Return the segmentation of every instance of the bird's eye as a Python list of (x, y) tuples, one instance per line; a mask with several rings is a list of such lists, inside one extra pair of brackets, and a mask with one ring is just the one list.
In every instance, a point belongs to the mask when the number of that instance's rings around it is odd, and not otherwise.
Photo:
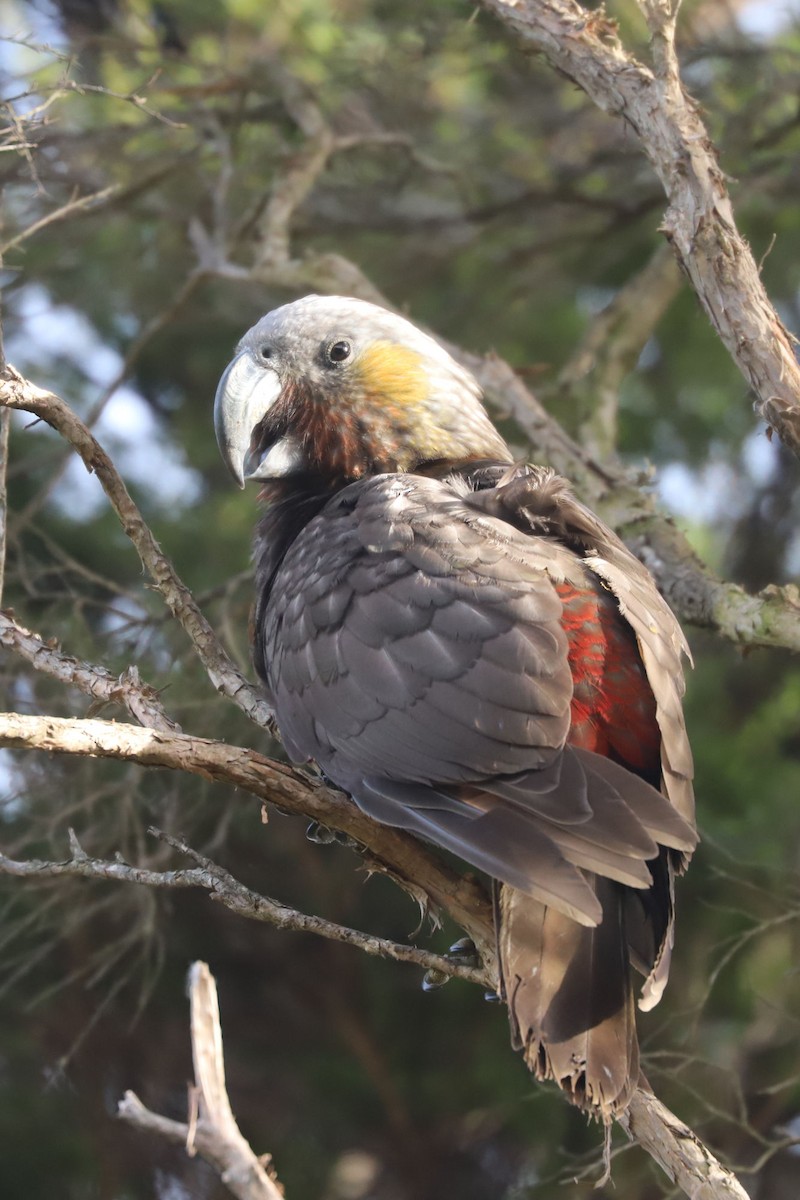
[(337, 364), (347, 359), (351, 353), (351, 346), (349, 342), (345, 340), (340, 340), (335, 342), (328, 347), (327, 354), (328, 360), (332, 363)]
[(264, 345), (259, 348), (259, 354), (262, 360), (267, 360), (271, 359), (273, 352), (270, 346)]

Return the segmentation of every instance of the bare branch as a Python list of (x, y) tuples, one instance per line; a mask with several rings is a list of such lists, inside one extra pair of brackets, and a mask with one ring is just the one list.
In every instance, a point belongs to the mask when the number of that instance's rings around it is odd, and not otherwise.
[(194, 1101), (198, 1108), (187, 1125), (151, 1113), (131, 1091), (127, 1092), (118, 1106), (117, 1116), (141, 1130), (152, 1132), (183, 1145), (191, 1157), (198, 1152), (217, 1172), (228, 1190), (239, 1200), (283, 1200), (284, 1192), (273, 1173), (268, 1170), (270, 1156), (257, 1157), (238, 1128), (227, 1093), (218, 1002), (215, 982), (206, 963), (194, 962), (189, 974), (191, 1040), (195, 1075)]
[(460, 978), (487, 988), (496, 987), (496, 982), (485, 969), (466, 966), (453, 959), (410, 945), (398, 943), (338, 924), (297, 910), (247, 887), (221, 866), (194, 850), (184, 840), (171, 837), (152, 827), (149, 832), (198, 864), (191, 869), (159, 871), (134, 866), (117, 857), (114, 861), (92, 858), (83, 851), (74, 833), (70, 830), (71, 859), (61, 862), (38, 860), (13, 860), (0, 852), (0, 874), (29, 879), (76, 877), (128, 883), (159, 889), (179, 889), (195, 888), (208, 891), (212, 898), (240, 916), (268, 924), (278, 929), (312, 933), (330, 940), (353, 946), (372, 956), (413, 964), (425, 971), (434, 971), (447, 978)]
[(769, 585), (753, 596), (738, 585), (720, 580), (697, 556), (680, 530), (669, 521), (653, 517), (630, 525), (626, 532), (626, 541), (652, 572), (660, 589), (675, 611), (687, 622), (717, 632), (736, 644), (749, 646), (776, 647), (800, 651), (800, 590), (796, 584)]
[[(63, 79), (59, 85), (58, 90), (66, 92), (71, 91), (80, 95), (93, 94), (108, 98), (115, 99), (131, 104), (135, 108), (170, 128), (178, 130), (187, 128), (187, 124), (170, 118), (148, 104), (144, 96), (135, 91), (127, 93), (116, 92), (103, 86), (77, 82), (71, 79)], [(158, 71), (142, 85), (145, 89), (155, 82), (160, 72)]]
[(729, 1169), (719, 1162), (693, 1131), (654, 1096), (650, 1090), (640, 1087), (634, 1094), (628, 1109), (618, 1120), (630, 1138), (644, 1148), (691, 1200), (748, 1200), (748, 1194)]
[(590, 14), (574, 0), (483, 0), (483, 4), (515, 32), (523, 44), (541, 51), (551, 65), (577, 83), (602, 110), (622, 116), (636, 132), (670, 202), (662, 225), (712, 324), (756, 396), (756, 406), (760, 414), (795, 454), (800, 455), (800, 372), (791, 338), (767, 297), (751, 249), (738, 232), (723, 174), (697, 107), (682, 89), (674, 48), (674, 17), (678, 7), (665, 0), (641, 0), (653, 35), (656, 75), (626, 52), (602, 10)]
[[(117, 678), (100, 665), (78, 660), (42, 640), (40, 636), (25, 629), (6, 613), (0, 612), (0, 644), (13, 651), (37, 670), (63, 683), (73, 686), (102, 704), (122, 704), (142, 726), (169, 732), (180, 732), (180, 726), (167, 716), (155, 688), (140, 680), (136, 666), (131, 666)], [(1, 415), (8, 415), (8, 410), (3, 410)]]
[[(256, 797), (340, 831), (366, 847), (368, 868), (388, 875), (415, 898), (424, 911), (443, 909), (473, 939), (486, 971), (493, 975), (495, 954), (491, 904), (482, 886), (469, 876), (461, 876), (410, 835), (370, 820), (342, 793), (328, 789), (300, 771), (268, 759), (253, 751), (189, 735), (163, 732), (122, 723), (0, 713), (0, 745), (43, 751), (137, 762), (144, 766), (179, 770), (237, 787)], [(70, 873), (64, 868), (50, 873)], [(17, 874), (25, 874), (23, 863)]]
[(122, 186), (114, 184), (88, 195), (75, 198), (48, 213), (25, 228), (19, 233), (0, 246), (0, 256), (22, 244), (47, 226), (72, 217), (79, 213), (95, 210), (104, 206), (106, 202), (120, 192)]
[(85, 425), (58, 396), (37, 387), (23, 378), (12, 367), (6, 366), (0, 386), (0, 405), (33, 413), (53, 427), (74, 447), (90, 473), (96, 474), (127, 535), (133, 544), (142, 562), (171, 611), (190, 638), (200, 659), (216, 689), (231, 699), (257, 724), (269, 729), (272, 713), (262, 694), (244, 679), (221, 646), (213, 630), (153, 536), (109, 457)]

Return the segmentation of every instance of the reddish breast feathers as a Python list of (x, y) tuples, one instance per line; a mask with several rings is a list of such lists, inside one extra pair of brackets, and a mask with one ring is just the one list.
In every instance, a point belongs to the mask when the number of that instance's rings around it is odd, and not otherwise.
[(565, 581), (556, 587), (563, 604), (562, 624), (569, 640), (569, 661), (574, 683), (569, 742), (613, 759), (645, 774), (658, 772), (660, 759), (660, 734), (656, 720), (655, 701), (641, 661), (634, 633), (620, 615), (615, 599), (599, 585), (597, 591), (578, 588)]

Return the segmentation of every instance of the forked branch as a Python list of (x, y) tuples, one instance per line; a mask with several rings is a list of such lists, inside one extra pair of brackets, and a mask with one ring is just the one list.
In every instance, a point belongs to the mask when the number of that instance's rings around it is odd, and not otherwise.
[(237, 1125), (227, 1092), (218, 1001), (215, 981), (206, 963), (194, 962), (189, 973), (190, 1023), (195, 1082), (190, 1091), (190, 1109), (188, 1123), (182, 1123), (158, 1115), (147, 1109), (133, 1092), (128, 1091), (118, 1105), (117, 1116), (140, 1130), (156, 1134), (184, 1146), (191, 1158), (198, 1153), (219, 1175), (221, 1180), (237, 1200), (284, 1200), (284, 1191), (272, 1170), (270, 1155), (256, 1156)]

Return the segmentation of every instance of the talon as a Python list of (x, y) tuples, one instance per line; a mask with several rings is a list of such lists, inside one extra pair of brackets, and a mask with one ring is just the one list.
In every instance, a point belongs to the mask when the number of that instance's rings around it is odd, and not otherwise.
[(472, 939), (467, 936), (458, 940), (451, 945), (446, 955), (447, 958), (455, 961), (462, 965), (470, 967), (478, 967), (480, 964), (480, 958), (475, 945)]
[(314, 843), (322, 845), (329, 845), (334, 843), (337, 839), (336, 833), (328, 827), (323, 825), (313, 820), (308, 826), (306, 830), (306, 836), (308, 840)]
[(426, 972), (422, 981), (422, 990), (427, 992), (437, 990), (449, 981), (450, 977), (444, 973), (436, 969), (431, 969)]
[(496, 992), (491, 990), (487, 990), (484, 994), (483, 1000), (490, 1003), (497, 1003), (501, 1002), (501, 996)]

